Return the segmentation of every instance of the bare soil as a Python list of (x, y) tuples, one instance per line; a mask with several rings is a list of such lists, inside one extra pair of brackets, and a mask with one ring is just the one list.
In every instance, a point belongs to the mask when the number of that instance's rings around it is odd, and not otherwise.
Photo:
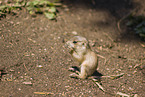
[[(92, 81), (87, 79), (85, 80), (74, 79), (69, 77), (70, 72), (68, 71), (68, 67), (80, 65), (71, 57), (64, 45), (65, 40), (70, 38), (74, 36), (74, 34), (80, 35), (86, 37), (90, 42), (93, 51), (106, 58), (106, 60), (99, 58), (98, 72), (104, 75), (116, 75), (121, 73), (125, 73), (125, 75), (117, 79), (102, 78), (101, 82), (103, 87), (110, 93), (114, 93), (118, 91), (132, 96), (136, 94), (140, 97), (145, 97), (145, 47), (144, 49), (145, 42), (140, 39), (137, 35), (133, 34), (135, 32), (127, 30), (125, 23), (121, 22), (120, 25), (121, 30), (122, 31), (118, 30), (117, 24), (120, 19), (124, 17), (133, 10), (137, 8), (134, 12), (138, 15), (145, 15), (145, 0), (63, 0), (62, 3), (68, 7), (58, 9), (59, 13), (58, 14), (57, 20), (48, 20), (45, 16), (41, 15), (37, 15), (37, 17), (31, 17), (25, 9), (18, 11), (16, 15), (9, 14), (4, 18), (0, 19), (0, 69), (5, 71), (6, 75), (1, 72), (3, 74), (0, 82), (0, 97), (40, 97), (44, 96), (61, 97), (63, 96), (68, 97), (112, 97), (114, 96), (100, 90)], [(35, 94), (35, 92), (47, 92), (54, 93), (50, 95)]]

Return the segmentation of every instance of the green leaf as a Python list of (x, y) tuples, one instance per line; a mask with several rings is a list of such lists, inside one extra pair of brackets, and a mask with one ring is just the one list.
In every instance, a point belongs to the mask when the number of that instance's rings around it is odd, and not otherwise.
[(13, 8), (14, 7), (8, 7), (8, 11), (10, 12)]
[(33, 10), (34, 7), (29, 6), (28, 8), (27, 6), (27, 9), (28, 11)]
[(47, 3), (48, 5), (52, 3), (50, 1), (46, 1), (46, 5)]
[(49, 11), (53, 13), (56, 12), (56, 8), (55, 7), (51, 7), (50, 6)]
[(39, 4), (41, 2), (36, 0), (32, 2), (34, 3), (33, 4), (34, 6)]
[(145, 37), (145, 34), (140, 33), (139, 36), (144, 37)]
[(12, 6), (13, 7), (21, 8), (23, 6), (21, 4), (17, 3)]
[(27, 5), (25, 6), (32, 6), (34, 4), (31, 2), (27, 2)]
[(47, 7), (43, 10), (46, 12), (48, 12), (50, 8), (48, 7)]
[(145, 27), (143, 28), (142, 29), (142, 30), (145, 35)]
[(54, 13), (46, 12), (44, 13), (47, 18), (50, 19), (54, 19), (55, 18), (55, 14)]
[(38, 3), (41, 5), (45, 5), (50, 3), (50, 2), (46, 0), (42, 0)]
[(30, 16), (31, 15), (35, 14), (35, 12), (33, 11), (29, 11)]
[(0, 11), (0, 15), (4, 13)]
[(128, 26), (132, 26), (133, 25), (133, 21), (129, 21), (125, 24)]
[(3, 10), (7, 8), (7, 6), (5, 5), (1, 6), (0, 5), (0, 10)]
[(47, 5), (51, 6), (55, 6), (55, 4), (54, 3), (50, 3)]
[(38, 12), (44, 12), (39, 8), (35, 8), (35, 11)]

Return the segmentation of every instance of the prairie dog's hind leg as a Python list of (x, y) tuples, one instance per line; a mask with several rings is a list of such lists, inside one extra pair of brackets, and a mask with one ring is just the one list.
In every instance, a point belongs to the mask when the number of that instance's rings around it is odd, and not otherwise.
[(87, 70), (86, 72), (87, 68), (86, 66), (81, 66), (81, 67), (80, 71), (81, 69), (79, 76), (79, 78), (84, 79), (88, 78), (87, 77)]
[(86, 71), (87, 67), (85, 66), (81, 66), (81, 67), (79, 72), (78, 68), (73, 68), (75, 67), (69, 68), (69, 71), (76, 72), (69, 75), (71, 78), (85, 79), (87, 78), (87, 72)]

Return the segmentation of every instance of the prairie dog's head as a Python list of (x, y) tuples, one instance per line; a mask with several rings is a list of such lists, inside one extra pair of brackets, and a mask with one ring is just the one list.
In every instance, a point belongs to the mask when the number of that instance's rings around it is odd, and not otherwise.
[(85, 53), (88, 48), (89, 50), (89, 44), (86, 38), (81, 36), (74, 36), (73, 38), (66, 42), (66, 43), (69, 49), (70, 47), (71, 50), (75, 50), (77, 52), (84, 52)]

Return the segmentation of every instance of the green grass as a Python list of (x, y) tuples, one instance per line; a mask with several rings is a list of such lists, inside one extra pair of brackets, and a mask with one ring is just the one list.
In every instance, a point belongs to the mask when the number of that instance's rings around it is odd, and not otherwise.
[(57, 15), (56, 16), (57, 11), (56, 7), (61, 6), (61, 4), (59, 3), (54, 3), (53, 1), (53, 3), (47, 0), (39, 0), (25, 1), (21, 1), (21, 2), (18, 0), (14, 0), (13, 4), (12, 2), (9, 2), (9, 3), (2, 5), (0, 5), (0, 16), (7, 15), (5, 14), (10, 13), (14, 11), (15, 10), (25, 8), (27, 9), (30, 15), (34, 16), (38, 14), (44, 14), (47, 18), (53, 20), (51, 19), (55, 19)]
[(140, 37), (145, 38), (145, 17), (143, 16), (130, 16), (128, 19), (127, 26), (131, 27), (135, 32), (135, 33), (139, 35)]

